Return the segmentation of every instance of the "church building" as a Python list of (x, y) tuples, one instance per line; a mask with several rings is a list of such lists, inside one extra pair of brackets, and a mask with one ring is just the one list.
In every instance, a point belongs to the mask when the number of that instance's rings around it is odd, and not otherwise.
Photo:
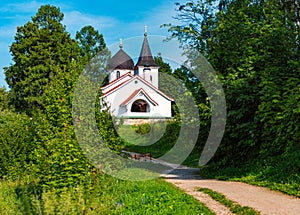
[(109, 75), (109, 84), (101, 88), (102, 92), (101, 99), (107, 103), (110, 109), (111, 115), (120, 118), (168, 118), (172, 117), (171, 104), (174, 100), (166, 94), (158, 89), (159, 78), (158, 71), (159, 67), (155, 62), (152, 55), (147, 37), (147, 33), (145, 29), (144, 38), (140, 54), (137, 63), (135, 64), (131, 57), (123, 50), (122, 40), (120, 43), (120, 49), (110, 60), (107, 66), (107, 71)]

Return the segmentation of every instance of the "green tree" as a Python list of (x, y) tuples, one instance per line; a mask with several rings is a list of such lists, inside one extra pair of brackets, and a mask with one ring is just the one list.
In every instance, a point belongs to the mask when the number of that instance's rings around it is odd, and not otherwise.
[(184, 24), (180, 25), (164, 24), (163, 26), (168, 28), (172, 34), (171, 38), (176, 38), (186, 46), (192, 47), (198, 50), (207, 57), (207, 43), (213, 35), (212, 33), (216, 19), (217, 12), (225, 10), (229, 4), (230, 0), (198, 0), (196, 1), (189, 1), (185, 4), (175, 3), (177, 7), (177, 16), (175, 16), (175, 19)]
[(83, 154), (77, 142), (73, 126), (72, 111), (73, 95), (77, 80), (82, 71), (84, 66), (80, 56), (80, 48), (77, 42), (71, 38), (61, 23), (64, 15), (54, 6), (46, 5), (40, 7), (36, 15), (27, 23), (24, 26), (18, 27), (14, 42), (11, 47), (14, 63), (5, 69), (6, 79), (10, 88), (10, 98), (17, 111), (26, 112), (32, 119), (31, 121), (32, 143), (35, 147), (31, 154), (31, 159), (33, 164), (31, 168), (33, 176), (43, 184), (52, 187), (57, 187), (74, 186), (83, 181), (90, 171), (92, 167)]
[[(237, 0), (225, 1), (221, 8), (220, 1), (211, 1), (207, 0), (189, 2), (183, 5), (178, 4), (178, 20), (182, 21), (182, 25), (169, 26), (172, 36), (177, 38), (186, 45), (197, 49), (202, 52), (216, 70), (222, 82), (226, 97), (228, 114), (226, 132), (222, 145), (215, 159), (226, 165), (230, 164), (239, 165), (259, 156), (282, 154), (288, 148), (296, 149), (297, 141), (293, 138), (287, 136), (295, 136), (295, 131), (298, 127), (297, 106), (299, 102), (299, 93), (297, 89), (299, 82), (299, 30), (298, 26), (299, 14), (298, 1), (280, 1), (270, 0), (266, 1), (248, 0), (235, 1)], [(289, 128), (288, 133), (283, 133), (284, 127)], [(289, 122), (285, 121), (288, 116), (292, 118)], [(286, 123), (279, 123), (280, 119)]]
[[(173, 71), (171, 67), (168, 63), (164, 62), (161, 56), (154, 57), (156, 63), (160, 66), (159, 71), (159, 88), (174, 98), (175, 101), (172, 105), (172, 109), (173, 115), (176, 120), (176, 126), (180, 125), (184, 120), (184, 123), (189, 125), (191, 130), (200, 125), (194, 123), (200, 121), (201, 128), (198, 135), (198, 141), (196, 147), (202, 149), (205, 142), (207, 138), (210, 124), (209, 120), (211, 116), (211, 112), (209, 103), (207, 100), (207, 96), (204, 89), (202, 85), (198, 79), (189, 69), (184, 66), (179, 67)], [(187, 136), (192, 133), (187, 132)]]
[(57, 75), (52, 79), (44, 93), (42, 99), (45, 108), (44, 108), (43, 112), (36, 112), (32, 120), (34, 128), (36, 132), (35, 137), (35, 144), (36, 148), (35, 155), (37, 165), (36, 166), (36, 173), (42, 183), (48, 186), (62, 188), (60, 187), (73, 186), (79, 183), (82, 183), (89, 174), (91, 169), (91, 165), (82, 152), (76, 138), (73, 125), (72, 108), (74, 89), (76, 85), (76, 82), (81, 71), (79, 68), (82, 66), (75, 61), (72, 61), (67, 71), (59, 71), (59, 67), (57, 70)]
[[(77, 35), (79, 43), (72, 39), (62, 24), (63, 16), (59, 9), (53, 6), (46, 5), (41, 7), (31, 21), (18, 28), (15, 40), (11, 47), (14, 63), (6, 69), (7, 80), (11, 89), (10, 94), (11, 100), (17, 111), (23, 111), (30, 115), (31, 121), (32, 142), (34, 149), (31, 153), (31, 160), (33, 164), (31, 168), (33, 176), (43, 185), (60, 188), (68, 186), (74, 186), (86, 180), (91, 173), (92, 164), (83, 153), (82, 148), (95, 143), (94, 139), (96, 135), (92, 132), (100, 132), (111, 149), (119, 152), (122, 141), (117, 135), (108, 114), (100, 114), (99, 106), (98, 89), (93, 88), (100, 84), (98, 80), (102, 77), (109, 54), (101, 34), (90, 26), (84, 28)], [(74, 126), (80, 126), (87, 122), (80, 131), (87, 137), (77, 141)], [(99, 124), (99, 130), (91, 130), (89, 123), (95, 119), (95, 114)], [(95, 159), (102, 161), (96, 151)], [(75, 91), (82, 95), (74, 98)], [(98, 55), (98, 51), (104, 51)], [(76, 103), (74, 108), (74, 99)], [(89, 106), (85, 106), (88, 102)]]
[(103, 35), (99, 33), (99, 31), (95, 29), (91, 26), (86, 26), (76, 33), (76, 39), (78, 42), (81, 49), (81, 56), (85, 59), (85, 63), (86, 63), (90, 60), (98, 53), (106, 48), (106, 45), (104, 41)]
[(0, 88), (0, 110), (8, 109), (9, 108), (9, 104), (8, 91), (7, 93), (5, 88)]
[(32, 17), (32, 19), (23, 26), (18, 27), (15, 39), (10, 48), (14, 63), (5, 69), (6, 80), (10, 89), (10, 97), (13, 104), (17, 111), (25, 111), (30, 115), (34, 109), (43, 109), (44, 107), (41, 98), (52, 79), (56, 76), (59, 70), (66, 71), (72, 60), (78, 59), (79, 53), (79, 48), (75, 40), (71, 39), (69, 33), (66, 32), (65, 27), (62, 22), (64, 16), (56, 6), (45, 5), (40, 7), (36, 15)]

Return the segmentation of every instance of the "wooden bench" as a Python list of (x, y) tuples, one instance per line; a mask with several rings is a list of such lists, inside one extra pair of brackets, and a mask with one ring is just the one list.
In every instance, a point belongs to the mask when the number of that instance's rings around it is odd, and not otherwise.
[(152, 160), (152, 156), (151, 153), (139, 154), (133, 153), (132, 156), (133, 159), (137, 160), (141, 160), (143, 158), (147, 159), (148, 158), (150, 160)]

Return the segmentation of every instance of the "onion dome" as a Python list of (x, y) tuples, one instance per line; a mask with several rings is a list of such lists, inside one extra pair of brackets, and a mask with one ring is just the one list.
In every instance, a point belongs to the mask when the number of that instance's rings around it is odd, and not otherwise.
[(122, 41), (120, 41), (120, 49), (110, 60), (107, 66), (108, 71), (110, 71), (116, 69), (124, 69), (133, 70), (134, 66), (134, 63), (132, 59), (122, 48), (123, 48)]

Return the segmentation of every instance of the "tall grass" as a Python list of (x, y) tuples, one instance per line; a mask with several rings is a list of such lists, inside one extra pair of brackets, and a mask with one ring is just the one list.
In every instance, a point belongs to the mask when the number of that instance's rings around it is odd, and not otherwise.
[(90, 183), (85, 186), (83, 185), (71, 188), (66, 188), (59, 190), (47, 190), (34, 183), (20, 183), (5, 181), (0, 182), (0, 214), (56, 214), (152, 214), (202, 214), (213, 214), (207, 207), (190, 196), (182, 192), (173, 186), (161, 180), (154, 180), (141, 182), (125, 181), (121, 180), (105, 175), (95, 175), (90, 179)]

